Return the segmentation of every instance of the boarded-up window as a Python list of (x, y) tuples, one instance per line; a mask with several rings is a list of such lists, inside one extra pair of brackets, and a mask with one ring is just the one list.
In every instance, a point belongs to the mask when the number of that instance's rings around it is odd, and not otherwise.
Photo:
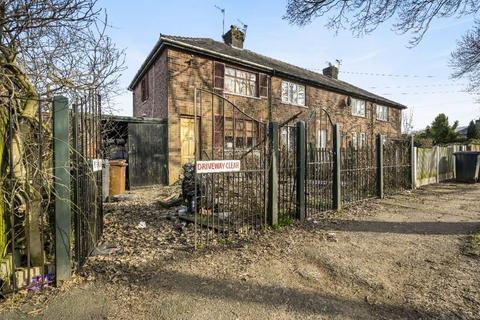
[(262, 97), (267, 97), (268, 95), (268, 76), (265, 74), (259, 74), (259, 96)]
[[(222, 115), (215, 115), (215, 147), (222, 147), (223, 141), (223, 133), (225, 136), (225, 149), (230, 149), (234, 147), (237, 148), (253, 148), (257, 142), (258, 130), (258, 123), (244, 119), (235, 119), (235, 121), (229, 117), (224, 119)], [(235, 122), (235, 131), (234, 133), (233, 126)]]
[(224, 79), (225, 69), (225, 65), (222, 63), (215, 62), (214, 65), (214, 88), (216, 89), (223, 90), (224, 88)]
[(146, 101), (149, 97), (149, 87), (148, 78), (148, 74), (146, 74), (142, 80), (141, 83), (141, 96), (142, 102)]

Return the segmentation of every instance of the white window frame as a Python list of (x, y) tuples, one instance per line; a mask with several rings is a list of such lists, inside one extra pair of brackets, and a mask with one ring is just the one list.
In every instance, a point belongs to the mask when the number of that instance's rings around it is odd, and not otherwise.
[(353, 98), (351, 99), (352, 115), (360, 117), (366, 117), (366, 102), (367, 101), (363, 100)]
[[(225, 93), (233, 94), (242, 96), (258, 98), (258, 75), (259, 74), (231, 67), (225, 66), (224, 79), (224, 89)], [(233, 91), (227, 83), (230, 81), (234, 82), (233, 83)], [(243, 93), (242, 89), (243, 85), (245, 89)]]
[[(281, 97), (282, 103), (305, 107), (306, 99), (306, 86), (296, 83), (288, 81), (282, 80), (281, 87)], [(303, 98), (299, 93), (303, 90)]]
[(389, 107), (387, 106), (382, 105), (378, 105), (377, 104), (376, 109), (377, 120), (384, 121), (388, 121), (389, 119)]

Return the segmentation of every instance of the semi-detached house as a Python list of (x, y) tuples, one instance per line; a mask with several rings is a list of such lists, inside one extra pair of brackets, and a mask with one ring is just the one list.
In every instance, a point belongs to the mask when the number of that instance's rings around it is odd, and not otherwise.
[[(333, 121), (341, 125), (343, 135), (357, 145), (373, 143), (375, 135), (380, 133), (387, 137), (398, 137), (401, 133), (401, 112), (406, 106), (367, 91), (338, 79), (338, 68), (331, 66), (324, 69), (322, 74), (318, 73), (258, 54), (243, 47), (245, 34), (234, 26), (223, 36), (224, 43), (207, 38), (196, 38), (162, 35), (136, 74), (129, 87), (133, 94), (133, 116), (163, 119), (167, 124), (167, 137), (160, 137), (168, 140), (167, 155), (164, 165), (166, 169), (166, 183), (170, 184), (178, 180), (183, 163), (191, 161), (193, 157), (193, 137), (194, 95), (195, 87), (217, 92), (253, 117), (262, 121), (272, 120), (280, 123), (300, 113), (296, 119), (305, 119), (314, 108), (323, 108), (327, 110)], [(330, 137), (322, 128), (315, 135), (319, 146), (326, 145)], [(239, 140), (230, 142), (240, 144), (245, 142)], [(248, 130), (248, 126), (244, 125), (243, 130)]]

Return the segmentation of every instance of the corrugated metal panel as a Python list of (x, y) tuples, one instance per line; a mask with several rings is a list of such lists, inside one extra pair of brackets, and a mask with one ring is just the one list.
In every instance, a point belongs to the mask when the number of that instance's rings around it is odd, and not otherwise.
[(128, 150), (129, 156), (128, 163), (129, 179), (130, 187), (137, 187), (161, 184), (166, 184), (167, 176), (167, 124), (137, 123), (128, 123)]

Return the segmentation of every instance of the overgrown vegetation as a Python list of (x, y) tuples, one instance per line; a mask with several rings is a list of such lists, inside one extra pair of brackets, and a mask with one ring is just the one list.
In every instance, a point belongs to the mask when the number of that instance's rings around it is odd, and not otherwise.
[[(43, 256), (39, 234), (44, 200), (50, 196), (52, 177), (49, 165), (51, 157), (50, 148), (45, 148), (40, 156), (37, 135), (41, 131), (44, 143), (49, 144), (51, 140), (51, 128), (38, 117), (39, 96), (46, 106), (54, 95), (62, 94), (73, 98), (81, 92), (95, 91), (107, 98), (117, 91), (119, 72), (123, 70), (123, 51), (118, 49), (107, 35), (107, 17), (105, 12), (96, 7), (96, 0), (2, 0), (0, 4), (0, 138), (0, 177), (1, 184), (0, 197), (0, 220), (4, 221), (3, 228), (4, 241), (0, 238), (0, 258), (4, 255), (11, 240), (5, 241), (9, 235), (4, 234), (14, 223), (17, 235), (17, 248), (25, 247), (25, 242), (29, 241), (30, 258), (33, 265), (38, 265)], [(10, 128), (12, 132), (11, 140), (12, 148), (8, 148)], [(9, 215), (8, 208), (13, 208), (15, 219)], [(51, 110), (47, 110), (46, 114), (51, 116)], [(11, 119), (9, 123), (9, 108), (11, 112)], [(39, 166), (40, 159), (45, 166)], [(13, 175), (9, 174), (11, 168)]]

